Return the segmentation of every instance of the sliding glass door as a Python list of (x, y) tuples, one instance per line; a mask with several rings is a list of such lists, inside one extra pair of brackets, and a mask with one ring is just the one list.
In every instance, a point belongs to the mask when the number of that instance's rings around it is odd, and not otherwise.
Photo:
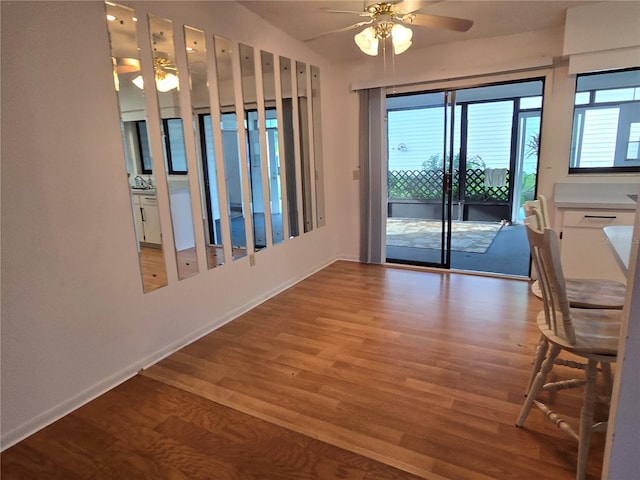
[(456, 117), (455, 92), (441, 92), (387, 97), (388, 161), (388, 203), (386, 225), (386, 243), (387, 261), (449, 268), (450, 262), (452, 199), (455, 188), (453, 171), (459, 149), (459, 121)]
[(529, 254), (525, 231), (521, 227), (522, 203), (535, 196), (542, 104), (543, 80), (535, 79), (460, 89), (386, 96), (388, 169), (387, 173), (386, 258), (388, 262), (525, 276), (529, 275)]

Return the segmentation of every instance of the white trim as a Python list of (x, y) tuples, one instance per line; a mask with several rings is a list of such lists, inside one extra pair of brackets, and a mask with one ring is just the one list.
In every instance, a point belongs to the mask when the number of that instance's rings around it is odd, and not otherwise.
[(632, 47), (619, 49), (584, 53), (571, 55), (569, 62), (569, 74), (574, 74), (636, 67), (640, 67), (640, 46)]
[(414, 92), (418, 86), (422, 85), (426, 86), (434, 83), (447, 82), (454, 80), (464, 80), (524, 72), (546, 68), (553, 66), (553, 57), (542, 56), (533, 59), (529, 58), (523, 60), (519, 62), (509, 62), (508, 64), (486, 65), (480, 71), (477, 66), (467, 69), (463, 68), (453, 71), (440, 71), (436, 70), (409, 75), (390, 78), (382, 78), (352, 83), (350, 87), (352, 91), (381, 87), (394, 87), (394, 93), (398, 86), (401, 86), (398, 92), (404, 88), (411, 87)]

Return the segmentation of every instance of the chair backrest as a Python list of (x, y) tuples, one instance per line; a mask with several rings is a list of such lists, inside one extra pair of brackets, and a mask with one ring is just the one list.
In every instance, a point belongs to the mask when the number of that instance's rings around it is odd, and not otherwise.
[(559, 239), (555, 231), (549, 228), (538, 228), (540, 217), (536, 215), (526, 217), (525, 221), (529, 243), (534, 264), (539, 276), (539, 282), (544, 304), (545, 320), (548, 328), (557, 336), (563, 338), (572, 345), (576, 343), (575, 331), (572, 323), (565, 281), (560, 261)]
[(542, 195), (538, 195), (537, 199), (524, 202), (523, 206), (524, 212), (526, 217), (535, 216), (538, 223), (538, 228), (541, 229), (547, 228), (551, 228), (548, 212), (546, 197)]

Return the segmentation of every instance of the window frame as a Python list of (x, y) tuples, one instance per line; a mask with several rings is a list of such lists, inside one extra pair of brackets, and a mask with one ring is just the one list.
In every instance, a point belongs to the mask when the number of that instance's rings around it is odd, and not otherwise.
[(183, 133), (182, 117), (174, 117), (172, 118), (166, 118), (162, 119), (164, 135), (164, 140), (168, 174), (173, 175), (188, 175), (188, 166), (186, 162), (186, 144), (184, 136), (184, 132), (182, 138), (182, 149), (185, 153), (185, 170), (176, 169), (174, 165), (171, 146), (171, 139), (169, 127), (169, 121), (176, 120), (180, 120), (180, 128)]
[[(135, 126), (135, 131), (137, 147), (138, 165), (138, 173), (143, 174), (152, 174), (153, 172), (152, 158), (150, 150), (148, 134), (148, 128), (146, 120), (135, 120), (133, 122)], [(149, 168), (146, 168), (145, 159), (145, 145), (148, 152)], [(145, 135), (144, 141), (141, 133), (141, 127), (144, 127), (145, 132), (144, 137)]]
[[(607, 88), (594, 88), (578, 92), (578, 82), (580, 78), (592, 76), (620, 73), (623, 72), (636, 71), (640, 73), (640, 68), (624, 69), (577, 74), (575, 78), (571, 136), (570, 154), (568, 162), (568, 175), (583, 174), (609, 174), (640, 173), (640, 165), (626, 166), (588, 167), (581, 167), (571, 166), (575, 155), (576, 133), (576, 111), (580, 110), (585, 113), (591, 109), (610, 108), (614, 107), (620, 109), (621, 106), (636, 103), (640, 103), (638, 100), (606, 101), (596, 102), (596, 95), (598, 91), (609, 89)], [(585, 103), (576, 104), (576, 96), (580, 93), (587, 93), (589, 97), (589, 101)], [(616, 144), (614, 148), (614, 163), (615, 161), (615, 151), (619, 149), (618, 142), (618, 138), (620, 136), (621, 126), (619, 122), (616, 132)], [(640, 83), (634, 87), (640, 89)], [(580, 138), (584, 134), (580, 131)]]

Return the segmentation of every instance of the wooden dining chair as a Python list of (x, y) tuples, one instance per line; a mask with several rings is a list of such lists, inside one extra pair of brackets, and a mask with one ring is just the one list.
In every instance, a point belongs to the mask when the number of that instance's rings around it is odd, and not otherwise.
[[(519, 428), (523, 426), (534, 404), (562, 430), (578, 441), (576, 480), (583, 480), (585, 476), (589, 447), (592, 431), (606, 431), (606, 422), (594, 423), (593, 419), (596, 397), (596, 383), (599, 363), (608, 367), (616, 361), (622, 311), (613, 309), (583, 309), (571, 307), (567, 294), (567, 288), (560, 261), (558, 235), (550, 228), (538, 229), (535, 220), (528, 218), (525, 223), (534, 263), (538, 271), (544, 309), (537, 315), (537, 324), (544, 341), (536, 353), (537, 370), (516, 423)], [(553, 391), (584, 386), (583, 402), (578, 432), (538, 397), (542, 391)], [(583, 359), (586, 363), (583, 378), (545, 383), (561, 351), (569, 352)], [(603, 401), (608, 401), (609, 388)]]
[[(585, 279), (565, 278), (566, 292), (570, 307), (579, 308), (612, 309), (621, 310), (624, 304), (626, 286), (620, 282), (604, 279)], [(546, 199), (543, 195), (539, 195), (536, 200), (525, 202), (523, 207), (525, 212), (526, 222), (539, 230), (551, 227), (549, 219)], [(543, 359), (542, 355), (536, 354), (534, 360), (526, 391), (529, 392)], [(555, 358), (555, 364), (573, 368), (586, 369), (586, 364), (571, 359), (561, 358)], [(604, 375), (607, 385), (610, 389), (613, 381), (609, 365), (604, 363), (600, 368)], [(542, 294), (539, 279), (532, 284), (531, 290), (538, 298), (542, 298)], [(544, 335), (541, 336), (537, 350), (544, 352), (548, 351), (548, 343)], [(532, 251), (532, 257), (535, 269), (538, 270), (535, 260), (535, 256)]]
[[(626, 287), (625, 283), (606, 279), (588, 279), (566, 278), (566, 282), (568, 299), (571, 307), (586, 308), (599, 308), (622, 309), (624, 304)], [(542, 195), (538, 195), (537, 199), (525, 202), (523, 206), (526, 217), (533, 217), (539, 229), (551, 228), (546, 198)], [(539, 298), (543, 297), (537, 280), (531, 287), (532, 293)]]

